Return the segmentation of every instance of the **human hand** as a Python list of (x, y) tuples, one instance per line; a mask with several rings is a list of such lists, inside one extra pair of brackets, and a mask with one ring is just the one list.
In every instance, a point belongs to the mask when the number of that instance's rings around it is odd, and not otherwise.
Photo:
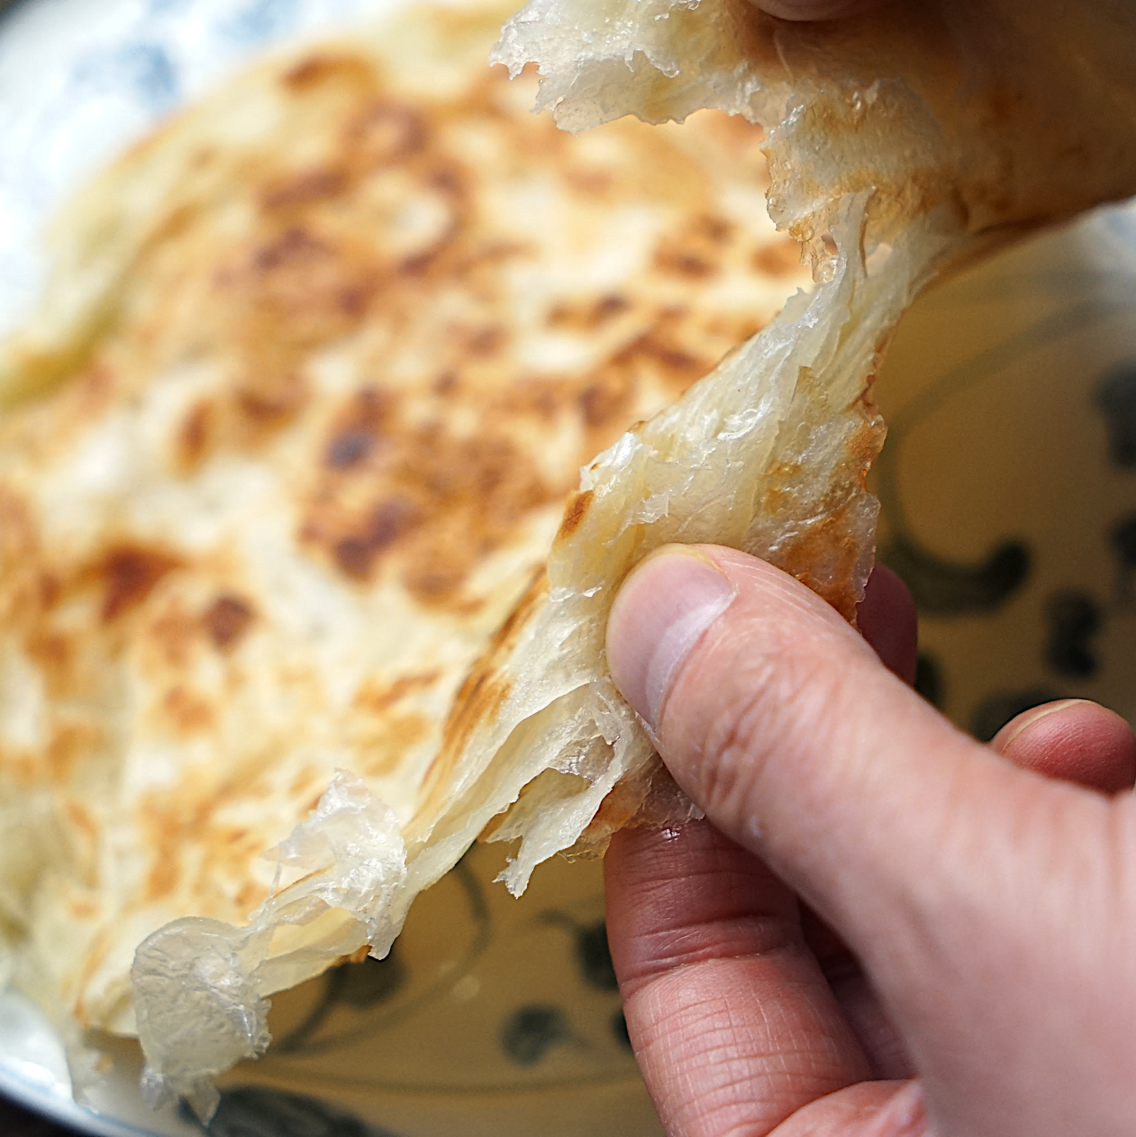
[[(669, 1133), (689, 1137), (918, 1137), (1093, 1137), (1132, 1133), (1136, 1114), (1136, 810), (1130, 788), (1136, 772), (1136, 741), (1124, 720), (1092, 704), (1074, 702), (1025, 713), (987, 747), (963, 736), (880, 661), (909, 678), (914, 666), (914, 614), (896, 579), (878, 575), (860, 619), (880, 656), (824, 602), (780, 571), (735, 551), (705, 547), (650, 557), (625, 583), (608, 624), (608, 657), (613, 677), (656, 734), (661, 754), (676, 779), (712, 820), (673, 831), (632, 830), (616, 836), (607, 858), (608, 932), (630, 1034), (649, 1089)], [(800, 904), (798, 896), (840, 935), (838, 940)]]

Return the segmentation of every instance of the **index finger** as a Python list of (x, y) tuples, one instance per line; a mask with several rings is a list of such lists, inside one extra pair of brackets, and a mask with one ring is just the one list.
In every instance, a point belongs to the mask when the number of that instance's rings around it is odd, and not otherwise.
[(649, 1090), (668, 1133), (707, 1137), (742, 1133), (762, 1137), (808, 1103), (869, 1077), (869, 1063), (847, 1024), (816, 959), (805, 943), (795, 896), (764, 864), (703, 821), (670, 831), (634, 829), (616, 835), (605, 858), (606, 921), (613, 963), (620, 982), (628, 1031)]

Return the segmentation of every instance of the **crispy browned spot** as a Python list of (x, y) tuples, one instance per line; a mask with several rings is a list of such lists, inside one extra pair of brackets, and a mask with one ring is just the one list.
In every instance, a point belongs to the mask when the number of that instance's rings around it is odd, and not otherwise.
[(679, 373), (689, 382), (707, 369), (709, 363), (694, 356), (682, 348), (675, 345), (662, 329), (654, 329), (645, 333), (625, 349), (627, 358), (640, 357), (649, 359), (661, 365), (664, 371)]
[(587, 196), (603, 196), (611, 191), (615, 183), (615, 178), (611, 172), (597, 167), (587, 168), (577, 165), (569, 165), (564, 171), (564, 177), (572, 188), (582, 195)]
[(81, 832), (88, 842), (94, 843), (100, 832), (98, 825), (91, 815), (90, 811), (77, 801), (69, 800), (63, 805), (68, 824), (72, 829)]
[(39, 585), (39, 598), (42, 608), (49, 608), (57, 602), (62, 592), (62, 583), (56, 575), (50, 572), (41, 572), (38, 579)]
[(389, 683), (381, 683), (371, 679), (364, 683), (356, 694), (354, 701), (357, 706), (375, 713), (384, 711), (399, 702), (412, 692), (432, 687), (441, 677), (442, 672), (435, 670), (402, 676)]
[(0, 563), (11, 571), (17, 570), (33, 556), (38, 544), (38, 532), (32, 511), (25, 499), (5, 486), (0, 485)]
[(708, 214), (693, 219), (680, 230), (664, 239), (655, 252), (654, 265), (657, 271), (691, 279), (699, 280), (713, 275), (720, 267), (722, 248), (729, 240), (733, 227), (723, 219)]
[(330, 441), (325, 451), (325, 463), (331, 467), (341, 469), (350, 467), (365, 458), (375, 443), (375, 436), (366, 429), (352, 428), (337, 433)]
[(716, 245), (727, 244), (734, 230), (733, 224), (723, 218), (712, 215), (702, 215), (694, 223), (692, 228), (698, 237)]
[(96, 567), (96, 574), (103, 584), (102, 618), (105, 623), (116, 619), (143, 602), (161, 579), (179, 565), (179, 560), (167, 552), (139, 545), (124, 544), (110, 550)]
[(785, 238), (784, 240), (759, 248), (753, 255), (752, 260), (753, 266), (760, 272), (776, 276), (787, 275), (799, 271), (801, 263), (801, 249), (795, 240)]
[(288, 265), (326, 258), (334, 253), (334, 248), (325, 241), (319, 239), (299, 224), (293, 224), (269, 242), (256, 250), (253, 256), (253, 266), (262, 274), (272, 273)]
[(114, 393), (115, 381), (115, 373), (105, 361), (96, 357), (85, 369), (75, 381), (75, 388), (83, 413), (93, 417), (108, 406)]
[(204, 456), (208, 446), (214, 414), (213, 403), (205, 398), (195, 403), (186, 415), (177, 431), (176, 448), (180, 465), (187, 470), (195, 467)]
[(407, 828), (407, 834), (412, 833), (418, 818), (429, 818), (434, 804), (431, 800), (440, 787), (447, 785), (450, 776), (473, 734), (481, 724), (495, 715), (508, 697), (513, 685), (501, 672), (502, 665), (524, 629), (540, 608), (548, 593), (548, 580), (543, 566), (535, 574), (528, 589), (495, 634), (485, 653), (469, 673), (455, 697), (445, 726), (439, 751), (426, 774), (415, 817)]
[(173, 893), (177, 885), (180, 876), (176, 850), (169, 850), (168, 855), (156, 857), (147, 879), (146, 899), (151, 902), (157, 901)]
[(614, 422), (621, 428), (627, 425), (627, 409), (633, 395), (633, 386), (625, 369), (616, 367), (602, 370), (579, 396), (579, 402), (586, 424), (592, 428), (602, 428)]
[(238, 890), (234, 898), (234, 905), (238, 912), (247, 917), (254, 910), (266, 899), (268, 893), (265, 887), (254, 881), (249, 881)]
[(143, 635), (148, 646), (159, 652), (162, 660), (174, 668), (185, 667), (189, 662), (199, 630), (195, 617), (176, 601), (163, 606), (149, 623)]
[[(474, 668), (460, 687), (453, 704), (455, 709), (446, 723), (439, 753), (431, 765), (426, 786), (444, 784), (478, 726), (494, 717), (512, 690), (512, 683), (502, 675), (494, 673), (493, 665), (483, 660)], [(423, 801), (430, 797), (431, 789), (427, 788)]]
[(423, 514), (409, 501), (403, 498), (391, 498), (374, 506), (356, 531), (336, 540), (332, 549), (336, 565), (347, 575), (363, 581), (369, 576), (377, 558), (403, 536), (421, 524), (424, 519)]
[(281, 79), (282, 86), (299, 95), (319, 84), (343, 79), (370, 82), (374, 80), (374, 70), (369, 62), (356, 55), (329, 53), (316, 53), (301, 61), (285, 72)]
[(613, 293), (601, 297), (597, 300), (579, 304), (561, 303), (553, 307), (548, 316), (549, 326), (575, 328), (586, 331), (594, 330), (631, 307), (631, 300), (621, 295)]
[(76, 765), (88, 757), (101, 740), (101, 731), (85, 719), (75, 723), (64, 723), (54, 728), (47, 749), (47, 767), (51, 780), (57, 784), (67, 781)]
[(68, 906), (69, 912), (73, 920), (80, 921), (89, 920), (98, 914), (100, 910), (99, 904), (88, 896), (81, 896), (70, 899)]
[(244, 600), (231, 594), (222, 594), (216, 598), (202, 616), (203, 623), (213, 643), (220, 651), (226, 651), (235, 646), (248, 630), (254, 617), (252, 606)]
[(382, 432), (390, 420), (395, 404), (395, 397), (390, 391), (374, 387), (367, 387), (357, 391), (333, 425), (330, 437), (324, 448), (324, 464), (335, 469), (343, 470), (354, 466), (370, 455), (380, 442)]
[(298, 173), (279, 183), (271, 186), (262, 191), (260, 198), (262, 209), (272, 210), (306, 205), (339, 195), (347, 188), (348, 182), (346, 175), (342, 170), (331, 168), (317, 168)]
[(425, 148), (428, 136), (425, 120), (420, 111), (412, 106), (387, 97), (382, 97), (370, 103), (348, 124), (344, 132), (345, 148), (354, 162), (365, 168), (385, 165), (405, 160)]
[(603, 799), (595, 815), (581, 838), (593, 837), (598, 834), (617, 832), (633, 823), (643, 804), (644, 788), (640, 780), (629, 779), (618, 782)]
[(475, 358), (483, 358), (490, 357), (498, 353), (507, 340), (508, 334), (505, 328), (496, 324), (489, 324), (477, 328), (471, 329), (464, 338), (463, 347), (468, 354)]
[(176, 733), (189, 734), (204, 730), (211, 726), (214, 720), (214, 711), (208, 701), (195, 694), (183, 686), (179, 685), (172, 688), (167, 692), (163, 701), (163, 709), (166, 722), (173, 727)]
[(237, 387), (235, 404), (249, 422), (256, 427), (267, 427), (282, 426), (302, 409), (307, 395), (307, 386), (300, 375), (294, 372), (273, 374), (267, 372), (256, 375), (253, 385)]
[(280, 228), (276, 222), (268, 223), (253, 250), (237, 250), (228, 264), (214, 275), (213, 319), (219, 323), (211, 334), (224, 344), (231, 362), (231, 403), (237, 414), (226, 437), (242, 445), (260, 442), (293, 419), (307, 403), (310, 388), (303, 370), (310, 352), (320, 344), (346, 334), (361, 323), (390, 268), (367, 242), (320, 231), (306, 220), (319, 203), (308, 202), (292, 216), (292, 223)]
[(711, 275), (717, 270), (715, 264), (710, 260), (690, 251), (662, 251), (655, 257), (655, 267), (661, 271), (701, 280)]
[(385, 558), (396, 556), (401, 583), (421, 602), (462, 607), (470, 602), (459, 593), (470, 572), (490, 552), (507, 542), (525, 515), (560, 496), (556, 489), (544, 485), (534, 459), (507, 436), (495, 433), (489, 424), (478, 434), (457, 438), (436, 420), (412, 427), (398, 420), (390, 401), (374, 393), (353, 397), (341, 413), (325, 450), (322, 475), (301, 527), (301, 539), (311, 548), (323, 551), (343, 574), (357, 581), (370, 581)]
[[(230, 908), (233, 898), (224, 894), (224, 881), (248, 880), (250, 864), (263, 852), (262, 838), (223, 822), (217, 814), (228, 802), (256, 800), (266, 792), (260, 781), (272, 757), (266, 754), (263, 758), (237, 767), (220, 783), (203, 776), (196, 768), (185, 771), (181, 782), (174, 788), (141, 796), (135, 809), (134, 823), (143, 837), (142, 847), (150, 853), (152, 868), (142, 902), (153, 903), (179, 888), (191, 889), (198, 896), (210, 896), (220, 907), (221, 918), (238, 918), (248, 913)], [(189, 867), (185, 854), (186, 848), (200, 849), (202, 856), (194, 863), (193, 880), (183, 880), (183, 874)], [(284, 832), (303, 816), (297, 812), (279, 819)], [(249, 895), (261, 899), (258, 885)]]
[(325, 774), (319, 767), (309, 764), (302, 767), (291, 780), (287, 791), (291, 797), (298, 797), (303, 794), (310, 791), (313, 785), (325, 782)]
[(41, 625), (34, 626), (25, 639), (24, 646), (30, 659), (39, 666), (48, 692), (56, 697), (63, 693), (72, 677), (72, 669), (75, 653), (75, 646), (70, 639), (61, 633), (48, 630)]
[[(776, 564), (805, 584), (829, 603), (849, 622), (855, 624), (857, 598), (848, 586), (859, 550), (847, 534), (854, 530), (847, 513), (858, 505), (854, 500), (842, 501), (830, 494), (830, 500), (823, 502), (825, 516), (822, 522), (807, 527), (780, 544)], [(874, 408), (865, 401), (862, 420), (844, 444), (843, 464), (846, 470), (832, 480), (835, 486), (847, 485), (852, 477), (863, 488), (867, 473), (879, 451), (886, 431)], [(775, 506), (779, 497), (792, 490), (800, 475), (795, 464), (786, 463), (769, 472), (770, 484), (766, 491), (766, 504)], [(826, 575), (838, 582), (835, 586), (817, 576), (817, 566), (826, 566)], [(802, 369), (800, 383), (817, 382), (806, 369)]]
[(394, 772), (404, 763), (409, 753), (432, 734), (434, 722), (423, 714), (411, 712), (387, 713), (370, 722), (363, 721), (354, 733), (354, 740), (359, 749), (360, 768), (364, 773), (375, 776), (384, 776)]
[(571, 536), (580, 526), (594, 498), (594, 491), (588, 490), (574, 495), (567, 505), (557, 536), (557, 540), (564, 540)]

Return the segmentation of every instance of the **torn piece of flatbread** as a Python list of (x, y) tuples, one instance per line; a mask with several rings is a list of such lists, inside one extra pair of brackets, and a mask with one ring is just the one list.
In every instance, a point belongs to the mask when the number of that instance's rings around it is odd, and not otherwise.
[(606, 616), (618, 585), (638, 559), (665, 542), (711, 541), (745, 549), (788, 569), (850, 617), (870, 565), (875, 504), (863, 489), (864, 474), (883, 437), (866, 393), (881, 351), (911, 297), (941, 268), (1029, 228), (1136, 189), (1136, 19), (1127, 3), (1022, 5), (1014, 0), (894, 4), (875, 14), (825, 25), (784, 25), (739, 0), (536, 0), (509, 23), (496, 57), (514, 71), (534, 60), (543, 74), (541, 102), (574, 131), (631, 113), (654, 123), (715, 106), (770, 126), (771, 210), (776, 221), (805, 244), (819, 283), (673, 405), (623, 437), (585, 469), (542, 572), (459, 690), (441, 743), (406, 821), (400, 821), (355, 779), (341, 778), (284, 847), (284, 861), (298, 877), (267, 899), (246, 928), (199, 920), (175, 922), (146, 941), (135, 960), (135, 1001), (152, 1094), (174, 1089), (209, 1107), (208, 1075), (265, 1046), (264, 998), (367, 943), (385, 953), (415, 895), (449, 869), (478, 834), (521, 842), (505, 878), (518, 893), (538, 862), (558, 851), (601, 848), (611, 829), (660, 806), (650, 795), (665, 792), (648, 739), (606, 674), (602, 649)]
[[(34, 320), (0, 350), (0, 612), (0, 958), (8, 948), (16, 981), (65, 1027), (130, 1035), (136, 1027), (129, 972), (139, 943), (179, 916), (241, 926), (275, 887), (336, 856), (354, 872), (347, 904), (378, 913), (406, 871), (402, 843), (461, 685), (540, 570), (585, 462), (684, 391), (811, 281), (794, 241), (777, 233), (762, 206), (767, 174), (757, 132), (722, 113), (661, 131), (630, 119), (578, 141), (529, 111), (537, 84), (485, 63), (508, 12), (477, 1), (465, 10), (416, 8), (394, 22), (256, 63), (135, 147), (83, 189), (57, 222), (51, 287)], [(325, 950), (282, 959), (279, 939), (250, 996), (338, 959), (339, 939), (328, 933)], [(289, 843), (284, 865), (273, 852), (315, 807), (339, 769), (350, 775), (321, 808), (339, 820)], [(355, 848), (321, 846), (323, 832), (338, 841), (347, 820), (357, 827)], [(345, 922), (353, 946), (366, 934)]]

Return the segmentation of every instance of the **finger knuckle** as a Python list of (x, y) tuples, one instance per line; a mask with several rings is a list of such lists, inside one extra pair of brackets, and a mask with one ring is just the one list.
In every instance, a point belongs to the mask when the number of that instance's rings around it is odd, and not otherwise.
[(714, 686), (711, 706), (702, 719), (700, 732), (696, 739), (697, 769), (702, 806), (712, 815), (739, 816), (750, 813), (754, 795), (760, 794), (764, 774), (771, 758), (790, 759), (803, 756), (805, 750), (824, 746), (829, 724), (838, 716), (846, 682), (843, 672), (834, 668), (818, 645), (804, 642), (778, 644), (777, 649), (747, 660), (744, 666), (735, 668), (728, 683)]

